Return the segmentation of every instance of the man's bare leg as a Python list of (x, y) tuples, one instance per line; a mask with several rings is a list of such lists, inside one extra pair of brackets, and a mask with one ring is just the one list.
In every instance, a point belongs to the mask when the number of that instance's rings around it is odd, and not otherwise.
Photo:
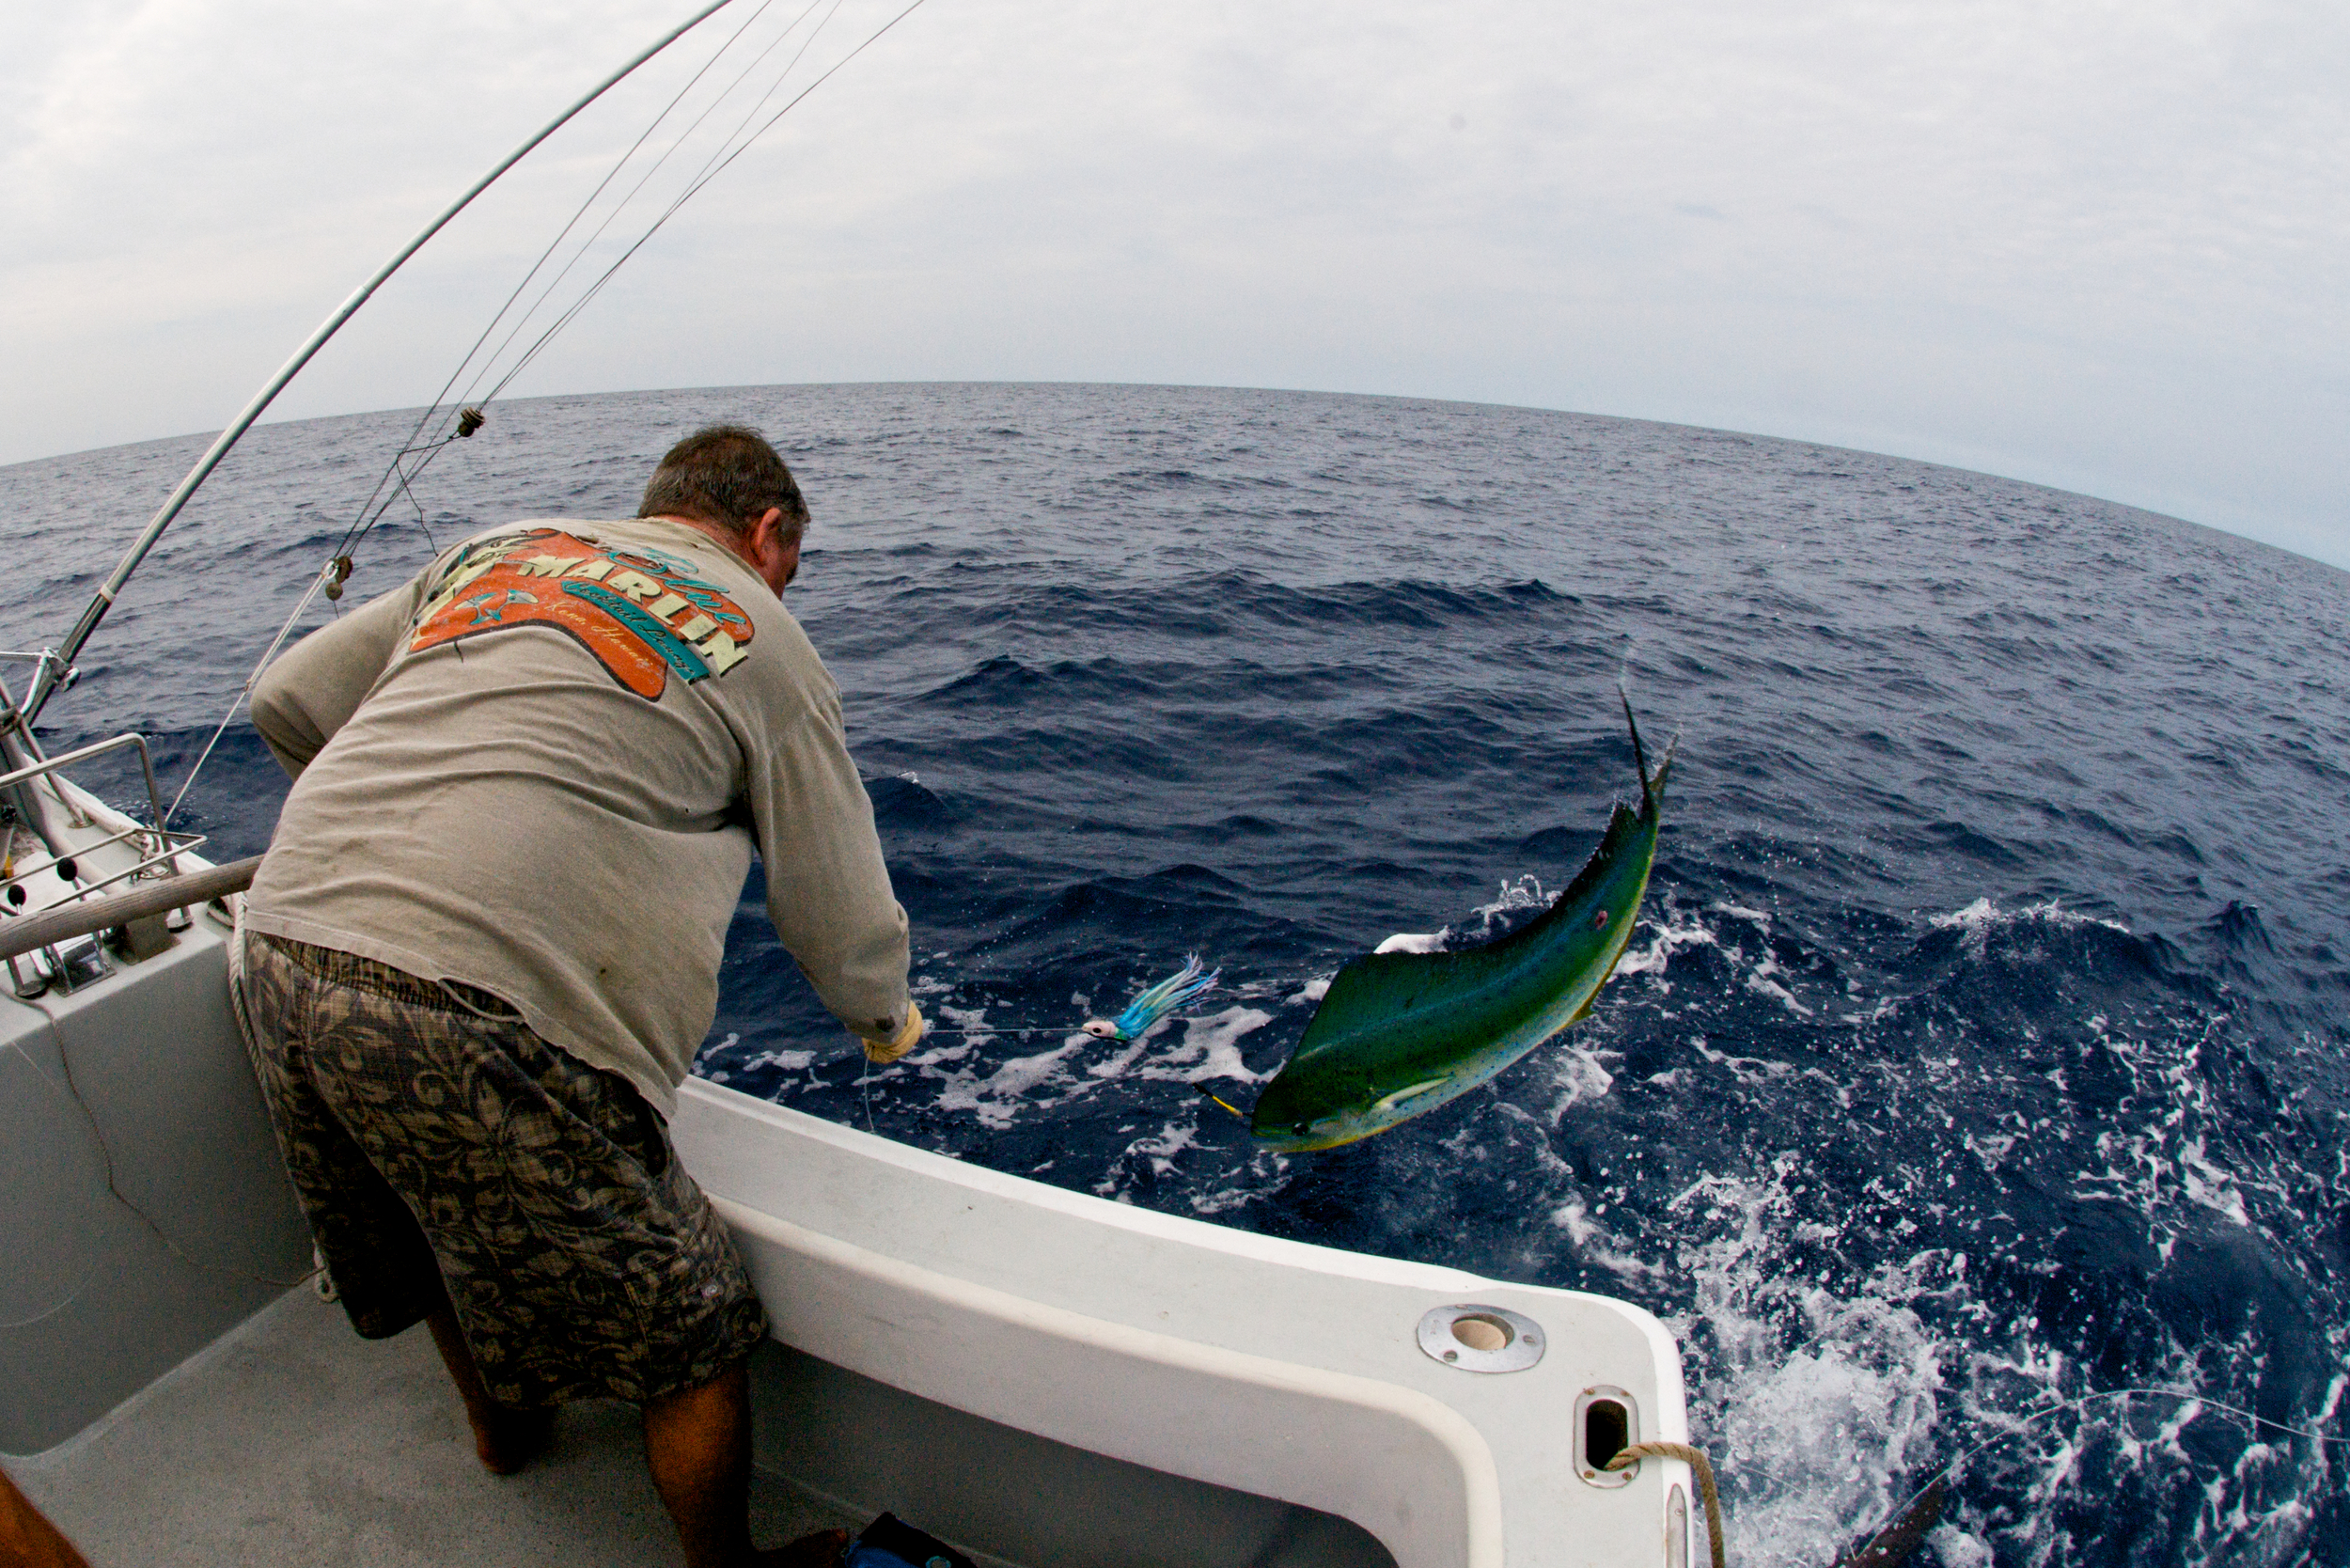
[(478, 1460), (494, 1474), (508, 1475), (519, 1470), (543, 1447), (553, 1427), (552, 1410), (517, 1409), (498, 1403), (488, 1390), (446, 1296), (439, 1307), (425, 1319), (446, 1369), (462, 1400), (474, 1434)]
[(846, 1542), (845, 1532), (826, 1530), (764, 1554), (753, 1551), (748, 1531), (748, 1491), (751, 1468), (751, 1431), (746, 1362), (707, 1383), (645, 1403), (643, 1414), (648, 1463), (657, 1491), (678, 1529), (688, 1568), (831, 1568)]
[(648, 1464), (657, 1491), (679, 1532), (688, 1568), (741, 1568), (752, 1560), (747, 1514), (751, 1440), (746, 1364), (739, 1364), (710, 1382), (649, 1402), (642, 1407)]
[(0, 1562), (14, 1568), (89, 1568), (86, 1560), (64, 1535), (24, 1497), (5, 1472), (0, 1472)]

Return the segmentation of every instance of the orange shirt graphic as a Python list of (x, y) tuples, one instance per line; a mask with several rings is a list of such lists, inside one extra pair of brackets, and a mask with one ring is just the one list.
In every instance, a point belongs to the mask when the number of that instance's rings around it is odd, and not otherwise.
[(743, 660), (755, 631), (748, 616), (719, 588), (692, 575), (688, 563), (648, 550), (610, 550), (555, 529), (536, 529), (475, 543), (461, 555), (425, 606), (409, 645), (412, 652), (520, 626), (545, 626), (565, 633), (595, 656), (616, 682), (650, 701), (661, 698), (673, 671), (690, 683), (728, 670)]

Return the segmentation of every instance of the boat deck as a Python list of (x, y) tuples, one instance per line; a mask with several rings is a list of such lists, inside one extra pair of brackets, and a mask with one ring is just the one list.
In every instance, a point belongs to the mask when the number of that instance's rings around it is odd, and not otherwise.
[[(76, 1543), (95, 1568), (348, 1564), (352, 1568), (494, 1568), (524, 1564), (591, 1568), (677, 1563), (679, 1548), (646, 1472), (634, 1408), (603, 1402), (564, 1407), (549, 1451), (518, 1475), (498, 1479), (478, 1466), (458, 1401), (422, 1328), (372, 1343), (353, 1336), (342, 1312), (297, 1288), (73, 1440), (42, 1455), (5, 1462), (20, 1487)], [(762, 1474), (754, 1483), (753, 1535), (764, 1546), (824, 1527), (863, 1525)]]

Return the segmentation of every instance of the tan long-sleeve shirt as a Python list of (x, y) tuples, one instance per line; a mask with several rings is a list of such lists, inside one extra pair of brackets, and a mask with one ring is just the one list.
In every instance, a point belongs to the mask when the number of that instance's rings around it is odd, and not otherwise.
[(713, 1017), (724, 937), (757, 845), (776, 931), (826, 1006), (853, 1030), (887, 1039), (907, 1012), (907, 926), (884, 864), (869, 801), (843, 739), (838, 690), (799, 625), (748, 566), (700, 532), (670, 522), (549, 520), (498, 527), (446, 553), (414, 581), (308, 636), (269, 668), (251, 698), (255, 726), (296, 780), (246, 903), (251, 929), (376, 959), (419, 977), (464, 981), (508, 1000), (537, 1033), (592, 1065), (622, 1074), (666, 1114)]

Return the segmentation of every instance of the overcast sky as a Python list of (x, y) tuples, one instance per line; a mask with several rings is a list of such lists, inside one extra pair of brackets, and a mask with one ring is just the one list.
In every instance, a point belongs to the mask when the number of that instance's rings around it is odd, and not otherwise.
[[(930, 0), (713, 183), (511, 388), (512, 395), (683, 385), (877, 380), (1088, 380), (1309, 387), (1528, 404), (1788, 435), (1951, 463), (2140, 504), (2350, 566), (2350, 18), (2341, 0), (1657, 0), (1603, 5), (1543, 0)], [(691, 8), (674, 0), (81, 0), (12, 9), (0, 59), (0, 462), (218, 428), (318, 320), (416, 226), (537, 123)], [(280, 418), (425, 402), (554, 228), (700, 57), (682, 55), (600, 105), (427, 250), (276, 405)], [(847, 0), (810, 62), (875, 27), (896, 6)]]

